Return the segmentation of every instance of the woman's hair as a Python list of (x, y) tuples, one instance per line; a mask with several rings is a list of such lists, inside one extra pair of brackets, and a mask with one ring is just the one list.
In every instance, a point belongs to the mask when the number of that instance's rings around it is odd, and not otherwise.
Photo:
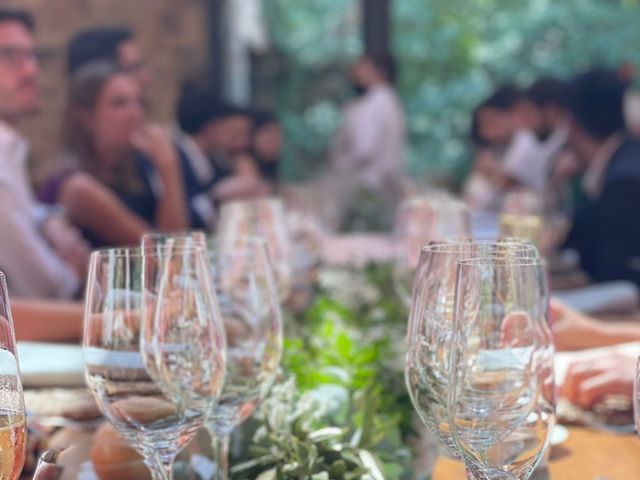
[(139, 189), (140, 185), (135, 173), (135, 166), (133, 160), (120, 162), (114, 175), (116, 184), (113, 179), (101, 178), (98, 153), (95, 147), (95, 140), (80, 113), (85, 112), (92, 112), (95, 108), (106, 85), (114, 76), (122, 73), (114, 63), (102, 59), (85, 64), (73, 74), (70, 80), (66, 105), (63, 118), (62, 133), (61, 137), (63, 146), (63, 169), (80, 168), (93, 174), (101, 180), (113, 187), (130, 191)]

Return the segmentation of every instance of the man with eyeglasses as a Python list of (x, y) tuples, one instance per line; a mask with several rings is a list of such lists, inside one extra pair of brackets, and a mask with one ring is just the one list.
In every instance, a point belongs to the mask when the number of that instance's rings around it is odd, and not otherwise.
[(11, 294), (17, 297), (60, 299), (70, 299), (78, 294), (87, 264), (88, 248), (76, 229), (71, 227), (60, 210), (45, 207), (35, 202), (27, 171), (28, 144), (16, 128), (20, 121), (37, 113), (40, 107), (38, 84), (39, 67), (35, 52), (33, 36), (34, 24), (30, 15), (23, 10), (0, 9), (0, 269), (6, 273)]

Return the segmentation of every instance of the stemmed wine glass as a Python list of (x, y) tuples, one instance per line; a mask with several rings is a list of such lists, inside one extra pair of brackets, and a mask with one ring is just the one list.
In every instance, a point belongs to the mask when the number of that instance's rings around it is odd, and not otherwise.
[(395, 245), (393, 270), (394, 284), (401, 300), (406, 306), (410, 306), (412, 285), (419, 259), (421, 248), (433, 241), (441, 241), (447, 239), (465, 239), (471, 237), (470, 216), (468, 209), (463, 203), (442, 193), (412, 197), (401, 204), (396, 214), (393, 237)]
[(224, 204), (221, 208), (217, 234), (218, 241), (220, 246), (232, 245), (240, 238), (248, 236), (264, 237), (268, 251), (272, 264), (279, 295), (281, 300), (287, 300), (292, 287), (292, 280), (293, 251), (290, 244), (290, 240), (283, 203), (278, 198), (262, 198), (250, 200), (235, 201)]
[(512, 237), (530, 241), (539, 248), (542, 248), (544, 229), (544, 208), (542, 196), (532, 191), (524, 189), (520, 189), (507, 194), (504, 199), (500, 215), (500, 235), (507, 237)]
[(636, 368), (636, 374), (634, 378), (633, 400), (633, 404), (634, 418), (637, 432), (640, 434), (640, 357), (639, 357)]
[(498, 255), (486, 255), (459, 260), (457, 269), (454, 318), (449, 354), (450, 383), (447, 402), (448, 424), (456, 450), (464, 460), (469, 478), (485, 480), (527, 480), (548, 448), (551, 432), (555, 423), (555, 408), (553, 366), (553, 346), (547, 322), (548, 296), (544, 267), (539, 258)]
[(225, 384), (218, 403), (214, 405), (205, 424), (211, 435), (217, 468), (215, 479), (224, 480), (228, 478), (228, 459), (229, 435), (234, 428), (248, 418), (267, 394), (276, 376), (282, 352), (282, 323), (277, 291), (265, 241), (261, 238), (245, 237), (223, 244), (211, 240), (209, 253), (216, 291), (227, 336), (227, 372)]
[(19, 478), (26, 458), (26, 419), (23, 392), (20, 377), (17, 351), (14, 331), (5, 277), (0, 271), (0, 430), (0, 479), (15, 480)]
[(205, 232), (195, 230), (176, 233), (153, 232), (144, 234), (141, 240), (141, 247), (144, 253), (149, 253), (162, 254), (166, 249), (170, 241), (174, 249), (178, 247), (191, 248), (200, 248), (206, 252), (207, 244), (207, 238)]
[(454, 322), (453, 318), (457, 265), (461, 259), (485, 255), (500, 255), (516, 257), (525, 257), (538, 255), (534, 245), (505, 239), (494, 242), (480, 242), (467, 240), (455, 241), (433, 242), (421, 249), (420, 261), (416, 273), (408, 325), (406, 366), (405, 371), (408, 390), (413, 403), (422, 421), (451, 453), (455, 454), (455, 445), (448, 425), (447, 402), (450, 369), (449, 354)]
[(175, 456), (194, 436), (203, 423), (222, 386), (225, 368), (224, 355), (224, 339), (209, 275), (204, 250), (183, 248), (170, 252), (143, 252), (139, 249), (111, 249), (94, 252), (91, 257), (87, 286), (83, 345), (86, 379), (103, 414), (133, 447), (141, 452), (155, 480), (172, 479), (172, 466)]

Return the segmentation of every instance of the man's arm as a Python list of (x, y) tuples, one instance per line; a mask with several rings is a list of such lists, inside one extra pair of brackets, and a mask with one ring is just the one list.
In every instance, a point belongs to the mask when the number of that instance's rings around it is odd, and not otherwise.
[(76, 303), (21, 300), (17, 299), (11, 302), (14, 325), (17, 340), (59, 342), (63, 341), (70, 342), (75, 342), (80, 340), (82, 336), (83, 316), (83, 304)]
[(6, 273), (10, 291), (17, 291), (21, 296), (30, 296), (44, 298), (72, 298), (78, 291), (80, 283), (76, 275), (68, 265), (51, 249), (40, 235), (30, 218), (23, 218), (21, 212), (10, 208), (11, 202), (6, 191), (0, 189), (0, 224), (2, 228), (2, 241), (0, 245), (0, 268)]

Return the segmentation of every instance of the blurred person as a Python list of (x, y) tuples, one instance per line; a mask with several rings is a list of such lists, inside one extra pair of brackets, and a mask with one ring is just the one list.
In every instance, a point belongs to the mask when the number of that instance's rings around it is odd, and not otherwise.
[(587, 167), (581, 185), (586, 200), (574, 214), (574, 224), (566, 244), (576, 249), (580, 256), (581, 267), (597, 282), (612, 280), (630, 280), (640, 286), (640, 214), (637, 207), (640, 203), (640, 142), (626, 135), (623, 108), (624, 86), (615, 73), (601, 69), (595, 69), (574, 77), (570, 84), (569, 106), (571, 113), (570, 143), (573, 149)]
[(629, 133), (637, 137), (640, 136), (640, 92), (636, 84), (636, 66), (630, 61), (625, 61), (618, 67), (617, 72), (618, 76), (623, 83), (625, 87), (624, 104), (623, 102), (625, 122)]
[(138, 82), (128, 73), (120, 71), (115, 65), (102, 60), (84, 65), (71, 77), (62, 133), (63, 152), (60, 173), (51, 180), (42, 191), (43, 199), (60, 203), (64, 206), (72, 222), (79, 227), (94, 246), (137, 244), (144, 233), (154, 229), (168, 232), (184, 230), (188, 227), (187, 210), (180, 163), (167, 128), (145, 124)]
[(33, 36), (34, 24), (30, 15), (22, 10), (0, 9), (0, 223), (2, 227), (2, 241), (0, 245), (0, 268), (7, 274), (10, 291), (14, 297), (32, 297), (56, 299), (72, 298), (78, 294), (88, 261), (88, 248), (76, 229), (72, 228), (59, 208), (48, 209), (35, 201), (27, 170), (28, 142), (17, 130), (20, 121), (37, 113), (40, 108), (38, 84), (39, 67), (36, 55)]
[(245, 111), (221, 101), (209, 92), (192, 85), (185, 85), (179, 98), (176, 115), (179, 129), (175, 136), (180, 154), (191, 216), (191, 227), (212, 230), (216, 220), (216, 206), (221, 202), (235, 198), (243, 198), (269, 193), (268, 185), (261, 181), (259, 171), (254, 161), (247, 153), (249, 149), (251, 136), (251, 120)]
[(499, 210), (505, 193), (512, 188), (531, 187), (537, 190), (541, 183), (536, 176), (530, 175), (533, 169), (538, 169), (540, 153), (540, 144), (534, 133), (524, 126), (527, 122), (520, 106), (522, 94), (518, 89), (510, 85), (504, 85), (498, 89), (475, 109), (472, 115), (471, 137), (474, 144), (474, 162), (472, 172), (464, 188), (465, 199), (474, 208), (489, 210)]
[(70, 77), (84, 65), (97, 60), (105, 60), (116, 64), (122, 71), (132, 74), (139, 84), (141, 91), (145, 92), (150, 85), (152, 78), (149, 70), (144, 63), (142, 54), (136, 42), (132, 31), (124, 27), (101, 27), (85, 30), (78, 33), (70, 40), (67, 51), (68, 59), (67, 67)]
[(279, 178), (279, 164), (281, 156), (282, 144), (282, 129), (277, 117), (272, 112), (259, 110), (252, 113), (253, 127), (250, 151), (257, 164), (258, 169), (262, 178), (272, 185), (277, 185)]
[(614, 345), (629, 342), (640, 341), (640, 325), (625, 321), (601, 321), (572, 308), (556, 299), (551, 300), (551, 328), (553, 332), (555, 346), (558, 351), (568, 351), (588, 349)]
[(58, 302), (39, 300), (30, 300), (12, 299), (11, 306), (16, 338), (17, 341), (67, 342), (79, 342), (82, 338), (84, 310), (84, 303)]
[[(615, 394), (632, 394), (637, 358), (619, 354), (607, 354), (603, 353), (586, 361), (577, 361), (570, 365), (564, 382), (561, 388), (561, 393), (564, 398), (581, 407), (587, 409), (604, 396)], [(623, 343), (640, 341), (640, 326), (629, 322), (618, 322), (602, 321), (588, 316), (554, 299), (551, 303), (551, 327), (554, 337), (555, 346), (558, 351), (578, 350), (610, 346)]]
[(637, 357), (621, 354), (605, 354), (596, 356), (588, 361), (576, 362), (570, 365), (564, 382), (560, 390), (561, 395), (572, 403), (588, 410), (599, 400), (608, 395), (625, 395), (631, 397), (633, 392), (635, 372), (638, 361)]
[(547, 172), (552, 168), (554, 158), (562, 153), (568, 142), (569, 126), (567, 103), (568, 92), (566, 82), (552, 77), (543, 77), (536, 80), (527, 90), (525, 96), (535, 107), (539, 111), (540, 117), (533, 130), (540, 142), (546, 162)]
[(366, 53), (351, 68), (351, 80), (358, 97), (344, 108), (344, 120), (336, 138), (332, 161), (334, 169), (338, 174), (351, 174), (361, 185), (372, 191), (383, 190), (389, 182), (399, 182), (403, 175), (406, 135), (405, 114), (394, 87), (396, 73), (395, 60), (389, 52), (375, 53)]

